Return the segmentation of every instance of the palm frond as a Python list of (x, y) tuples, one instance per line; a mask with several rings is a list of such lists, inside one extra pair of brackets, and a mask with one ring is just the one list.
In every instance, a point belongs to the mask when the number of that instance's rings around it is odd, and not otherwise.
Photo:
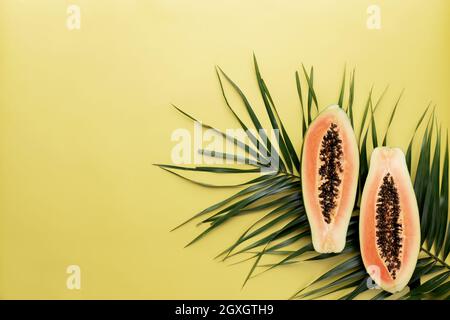
[[(379, 132), (380, 127), (376, 113), (388, 89), (388, 85), (375, 101), (372, 86), (362, 108), (362, 117), (358, 122), (355, 116), (355, 69), (349, 75), (348, 87), (345, 67), (336, 103), (347, 112), (357, 135), (360, 151), (360, 169), (358, 183), (358, 196), (355, 202), (355, 213), (350, 222), (344, 252), (337, 254), (318, 254), (313, 251), (309, 226), (303, 204), (300, 180), (300, 160), (301, 150), (297, 153), (293, 145), (300, 145), (307, 128), (320, 109), (314, 85), (314, 68), (307, 69), (302, 64), (302, 72), (295, 72), (296, 87), (300, 103), (301, 123), (301, 136), (297, 139), (292, 139), (287, 132), (254, 55), (253, 60), (258, 87), (266, 113), (272, 128), (280, 132), (277, 142), (269, 140), (254, 109), (241, 89), (218, 66), (216, 70), (220, 87), (226, 105), (247, 135), (251, 145), (239, 140), (211, 126), (201, 123), (203, 127), (213, 130), (235, 146), (246, 151), (243, 157), (212, 150), (198, 150), (202, 155), (219, 158), (234, 159), (252, 166), (245, 168), (239, 167), (158, 165), (159, 167), (188, 181), (206, 187), (237, 187), (239, 191), (227, 198), (206, 208), (174, 229), (196, 219), (207, 227), (186, 246), (193, 244), (221, 226), (244, 214), (256, 214), (255, 221), (244, 228), (240, 236), (216, 256), (224, 261), (245, 254), (250, 256), (235, 263), (253, 262), (243, 284), (256, 275), (256, 270), (263, 270), (258, 275), (285, 265), (291, 265), (299, 261), (314, 261), (318, 263), (332, 259), (339, 259), (335, 265), (293, 295), (295, 299), (318, 298), (333, 293), (346, 292), (340, 299), (353, 299), (369, 289), (366, 284), (368, 279), (359, 250), (358, 223), (358, 204), (368, 171), (371, 150), (379, 145), (387, 146), (403, 90), (387, 117), (387, 126), (384, 132)], [(446, 260), (450, 252), (450, 226), (448, 210), (449, 182), (449, 157), (448, 132), (444, 138), (443, 130), (438, 123), (434, 108), (430, 114), (430, 103), (421, 114), (412, 132), (406, 150), (407, 166), (413, 177), (413, 184), (421, 216), (421, 226), (422, 240), (421, 255), (409, 285), (410, 289), (400, 299), (448, 298), (450, 270)], [(261, 171), (276, 155), (280, 160), (279, 170), (236, 184), (230, 185), (218, 185), (200, 182), (178, 172), (202, 172), (212, 174), (254, 174)], [(225, 92), (223, 77), (238, 94), (257, 134), (253, 133), (231, 106)], [(398, 297), (382, 290), (374, 290), (373, 300)], [(431, 114), (421, 137), (419, 131), (427, 115)], [(180, 113), (194, 121), (198, 121), (194, 117), (174, 106)], [(267, 263), (262, 262), (267, 255), (278, 260)], [(415, 152), (414, 144), (420, 138), (419, 152)], [(349, 101), (344, 109), (345, 96)], [(260, 159), (254, 159), (247, 155), (256, 156)]]
[(347, 106), (348, 113), (352, 127), (354, 127), (354, 117), (353, 106), (354, 100), (355, 80), (355, 69), (353, 69), (350, 80), (350, 84), (348, 100), (348, 108)]
[(313, 85), (314, 81), (314, 69), (315, 68), (311, 67), (309, 75), (308, 74), (303, 64), (302, 67), (307, 83), (308, 87), (307, 103), (307, 107), (308, 113), (307, 111), (308, 119), (308, 126), (312, 121), (312, 107), (313, 101), (317, 111), (319, 110), (318, 105), (317, 98), (314, 89)]
[(304, 137), (307, 127), (306, 120), (307, 116), (305, 116), (305, 110), (303, 100), (303, 96), (302, 89), (301, 85), (300, 78), (298, 71), (295, 72), (296, 81), (296, 85), (297, 91), (299, 98), (301, 109), (301, 114), (302, 124), (301, 126), (302, 138)]
[(387, 139), (389, 131), (391, 125), (397, 110), (397, 108), (399, 104), (401, 98), (404, 92), (404, 90), (402, 90), (399, 97), (394, 106), (393, 110), (389, 119), (389, 120), (385, 135), (383, 139), (382, 146), (386, 146), (387, 144)]
[(293, 173), (293, 164), (298, 173), (300, 170), (300, 162), (295, 150), (279, 115), (269, 91), (263, 79), (262, 79), (258, 64), (254, 54), (254, 62), (257, 79), (260, 92), (264, 102), (265, 107), (273, 129), (279, 132), (281, 131), (281, 136), (278, 137), (279, 141), (279, 146), (285, 162), (287, 164), (288, 172)]
[(338, 103), (338, 105), (342, 108), (343, 108), (343, 104), (345, 91), (346, 73), (346, 67), (344, 67), (344, 69), (341, 86), (339, 94)]

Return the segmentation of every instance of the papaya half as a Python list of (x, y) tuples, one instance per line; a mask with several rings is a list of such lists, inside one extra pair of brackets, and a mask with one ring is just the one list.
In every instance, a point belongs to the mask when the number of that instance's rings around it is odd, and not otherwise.
[(418, 206), (403, 152), (397, 148), (380, 147), (382, 148), (375, 148), (371, 156), (369, 172), (363, 191), (360, 209), (360, 219), (359, 228), (361, 253), (363, 262), (368, 273), (378, 286), (387, 291), (393, 293), (403, 290), (410, 280), (415, 268), (420, 249), (420, 226)]
[(359, 166), (359, 155), (358, 146), (352, 126), (346, 113), (337, 104), (323, 110), (310, 125), (305, 135), (303, 146), (301, 172), (303, 200), (311, 231), (312, 240), (315, 251), (323, 253), (341, 252), (345, 246), (347, 229), (353, 211), (357, 189)]

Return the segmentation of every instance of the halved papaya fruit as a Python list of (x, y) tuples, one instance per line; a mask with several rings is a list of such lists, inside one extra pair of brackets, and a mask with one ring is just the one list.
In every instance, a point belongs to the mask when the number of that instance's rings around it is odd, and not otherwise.
[(359, 155), (357, 141), (351, 124), (345, 112), (338, 105), (333, 105), (321, 112), (311, 124), (306, 133), (303, 146), (301, 175), (303, 199), (311, 230), (312, 240), (314, 248), (317, 252), (324, 253), (340, 252), (344, 249), (349, 221), (354, 207), (357, 186), (359, 167)]
[(362, 258), (367, 271), (377, 285), (389, 292), (393, 293), (403, 290), (410, 280), (415, 268), (420, 249), (420, 226), (418, 206), (403, 152), (397, 148), (382, 147), (374, 149), (371, 157), (369, 172), (363, 191), (360, 209), (360, 244)]

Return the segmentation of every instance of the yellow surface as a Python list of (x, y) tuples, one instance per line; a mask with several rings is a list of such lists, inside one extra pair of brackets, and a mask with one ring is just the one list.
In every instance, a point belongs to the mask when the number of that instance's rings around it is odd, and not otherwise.
[[(191, 128), (191, 123), (170, 108), (170, 103), (175, 103), (207, 122), (222, 128), (234, 128), (238, 126), (225, 108), (214, 72), (214, 65), (221, 65), (246, 92), (258, 111), (263, 112), (254, 77), (251, 55), (255, 52), (288, 130), (295, 136), (299, 131), (298, 102), (293, 74), (303, 64), (315, 66), (317, 89), (321, 106), (335, 102), (344, 64), (357, 68), (356, 109), (360, 109), (371, 85), (375, 83), (375, 94), (379, 94), (384, 86), (391, 84), (384, 107), (387, 111), (402, 88), (406, 89), (392, 137), (393, 144), (405, 144), (421, 109), (431, 100), (438, 104), (438, 113), (445, 127), (449, 124), (450, 90), (449, 2), (445, 0), (380, 1), (382, 30), (368, 30), (366, 8), (375, 1), (204, 0), (190, 1), (98, 0), (49, 1), (1, 0), (0, 8), (0, 298), (286, 298), (325, 268), (310, 264), (289, 266), (254, 279), (241, 291), (241, 285), (250, 264), (230, 266), (211, 260), (254, 218), (240, 219), (186, 250), (182, 247), (199, 231), (194, 224), (169, 234), (172, 227), (208, 205), (230, 194), (233, 190), (208, 190), (179, 180), (150, 164), (170, 162), (171, 132), (180, 127)], [(67, 290), (66, 285), (66, 267), (73, 264), (81, 267), (81, 290)], [(67, 6), (73, 3), (81, 7), (81, 29), (70, 31), (66, 28)], [(237, 110), (244, 116), (244, 110), (238, 105)]]

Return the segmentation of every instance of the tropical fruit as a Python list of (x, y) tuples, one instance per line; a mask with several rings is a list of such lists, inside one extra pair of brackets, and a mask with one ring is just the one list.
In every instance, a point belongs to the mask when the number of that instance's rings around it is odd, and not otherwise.
[(303, 199), (311, 230), (312, 240), (314, 248), (317, 252), (324, 253), (340, 252), (344, 249), (349, 221), (354, 207), (359, 169), (359, 154), (355, 134), (346, 113), (338, 105), (333, 105), (321, 112), (309, 127), (306, 133), (303, 146), (301, 171)]
[(411, 278), (415, 268), (420, 248), (420, 226), (418, 206), (403, 152), (397, 148), (382, 147), (374, 150), (371, 157), (369, 173), (363, 191), (360, 210), (360, 244), (362, 258), (367, 271), (374, 281), (383, 289), (392, 293), (403, 290)]

